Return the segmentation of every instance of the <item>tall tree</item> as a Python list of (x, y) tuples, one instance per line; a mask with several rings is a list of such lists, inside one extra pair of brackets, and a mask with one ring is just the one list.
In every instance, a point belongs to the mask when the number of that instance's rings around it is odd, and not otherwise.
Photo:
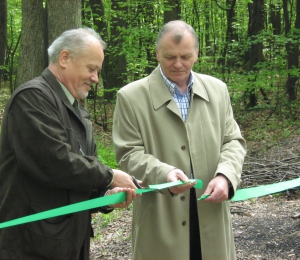
[(281, 8), (282, 8), (280, 4), (278, 3), (271, 3), (270, 6), (270, 23), (272, 24), (273, 30), (273, 34), (275, 35), (279, 35), (281, 32)]
[(126, 81), (126, 58), (122, 48), (123, 42), (122, 34), (123, 28), (127, 25), (127, 21), (125, 15), (128, 11), (126, 3), (122, 1), (116, 0), (111, 0), (111, 7), (112, 19), (110, 23), (110, 34), (108, 42), (108, 46), (102, 69), (102, 73), (103, 81), (105, 92), (105, 97), (108, 101), (114, 99), (114, 89), (118, 89), (122, 87)]
[(234, 65), (233, 60), (234, 59), (230, 58), (226, 59), (226, 56), (229, 49), (231, 43), (238, 40), (238, 36), (236, 31), (234, 27), (234, 22), (236, 21), (235, 8), (236, 0), (226, 0), (226, 7), (222, 7), (216, 0), (216, 2), (221, 9), (225, 11), (226, 11), (227, 20), (227, 24), (226, 35), (225, 44), (221, 54), (221, 56), (219, 60), (219, 63), (222, 67), (222, 71), (224, 74), (225, 70), (225, 62), (227, 59), (227, 66), (226, 66), (230, 71), (230, 68)]
[(172, 20), (176, 20), (181, 18), (181, 7), (180, 0), (165, 0), (164, 6), (165, 4), (164, 17), (164, 23), (166, 23)]
[[(140, 24), (140, 28), (143, 28), (143, 36), (140, 40), (140, 48), (145, 50), (146, 53), (147, 65), (145, 69), (146, 74), (150, 74), (157, 65), (157, 62), (155, 54), (155, 48), (154, 44), (157, 33), (158, 27), (157, 29), (153, 23), (155, 19), (153, 10), (152, 6), (152, 2), (148, 0), (144, 0), (143, 2), (143, 6), (141, 6), (141, 7), (143, 11), (143, 22), (144, 23)], [(164, 18), (166, 19), (165, 15)]]
[(248, 79), (249, 83), (249, 87), (247, 91), (249, 94), (249, 101), (248, 106), (253, 107), (257, 105), (257, 100), (255, 83), (258, 71), (257, 67), (258, 63), (264, 61), (263, 50), (263, 43), (261, 38), (260, 40), (260, 33), (263, 31), (264, 27), (265, 14), (264, 7), (264, 0), (253, 0), (252, 3), (248, 3), (249, 19), (248, 32), (248, 36), (251, 42), (249, 52), (249, 59), (246, 64), (245, 68), (248, 73), (249, 77)]
[(48, 64), (47, 57), (47, 48), (53, 41), (57, 37), (65, 30), (75, 28), (81, 27), (81, 0), (67, 0), (63, 1), (55, 0), (50, 0), (46, 1), (46, 12), (44, 8), (42, 0), (22, 0), (22, 27), (21, 36), (20, 57), (18, 67), (16, 85), (17, 86), (40, 74), (47, 65)]
[(2, 66), (4, 65), (6, 53), (7, 43), (7, 1), (5, 0), (0, 0), (0, 87), (1, 87), (2, 77), (3, 73), (3, 69), (1, 67)]
[(204, 35), (203, 45), (205, 46), (204, 50), (206, 51), (202, 54), (209, 56), (214, 54), (215, 56), (216, 52), (216, 49), (212, 47), (211, 31), (214, 25), (212, 24), (211, 13), (212, 6), (211, 2), (207, 1), (204, 1), (204, 18), (203, 20), (204, 24), (203, 28), (204, 30), (203, 37)]
[(66, 30), (78, 28), (82, 27), (81, 12), (81, 0), (63, 0), (65, 1), (57, 0), (47, 0), (47, 19), (48, 39), (47, 44), (50, 45), (60, 34)]
[(296, 16), (294, 29), (292, 29), (290, 18), (288, 10), (288, 0), (283, 0), (283, 5), (285, 25), (285, 34), (288, 39), (286, 43), (287, 61), (287, 68), (292, 71), (288, 73), (288, 77), (285, 85), (287, 94), (290, 101), (296, 100), (296, 83), (299, 78), (299, 70), (298, 72), (299, 64), (299, 44), (300, 36), (299, 38), (300, 32), (299, 34), (300, 26), (300, 0), (297, 0), (296, 5)]
[(39, 0), (22, 0), (22, 21), (21, 38), (20, 53), (17, 72), (16, 87), (32, 78), (37, 76), (41, 73), (44, 68), (46, 64), (45, 41), (45, 36), (44, 32), (46, 31), (45, 22), (45, 18), (43, 6), (43, 1)]
[(91, 18), (92, 21), (94, 26), (104, 40), (106, 41), (108, 36), (107, 31), (107, 24), (104, 20), (105, 12), (103, 0), (89, 0), (89, 4), (91, 8), (92, 13)]

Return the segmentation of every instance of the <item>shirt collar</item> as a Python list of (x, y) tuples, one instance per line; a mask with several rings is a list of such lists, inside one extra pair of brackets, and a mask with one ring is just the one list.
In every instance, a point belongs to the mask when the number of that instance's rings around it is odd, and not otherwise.
[[(175, 95), (175, 93), (180, 93), (179, 87), (173, 82), (166, 77), (163, 72), (160, 66), (160, 72), (163, 78), (163, 79), (172, 95)], [(193, 85), (194, 81), (193, 73), (190, 73), (189, 81), (187, 89), (189, 93)]]
[(57, 79), (57, 80), (61, 86), (62, 88), (62, 89), (67, 97), (71, 104), (73, 105), (73, 104), (75, 100), (75, 99), (71, 94), (67, 88)]

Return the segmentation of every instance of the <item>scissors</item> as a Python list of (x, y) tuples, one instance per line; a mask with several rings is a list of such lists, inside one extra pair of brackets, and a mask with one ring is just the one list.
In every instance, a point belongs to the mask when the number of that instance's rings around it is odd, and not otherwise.
[(131, 178), (132, 176), (133, 182), (138, 189), (143, 189), (143, 187), (139, 184), (137, 179), (135, 178), (136, 177), (132, 175)]

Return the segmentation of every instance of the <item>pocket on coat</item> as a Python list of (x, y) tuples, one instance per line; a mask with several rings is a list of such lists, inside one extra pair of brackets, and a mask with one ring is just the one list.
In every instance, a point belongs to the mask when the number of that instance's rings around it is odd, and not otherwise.
[[(72, 247), (75, 247), (71, 244), (72, 238), (72, 230), (71, 223), (73, 218), (68, 215), (65, 215), (46, 219), (32, 222), (25, 224), (25, 231), (23, 235), (23, 240), (22, 247), (24, 254), (34, 257), (44, 259), (69, 259), (72, 251)], [(50, 207), (39, 202), (32, 202), (31, 204), (32, 214), (42, 212), (56, 207)]]
[(40, 234), (38, 234), (33, 231), (26, 228), (26, 229), (23, 235), (23, 240), (22, 247), (24, 259), (42, 259), (46, 260), (47, 259), (52, 260), (56, 259), (63, 260), (71, 260), (72, 252), (72, 246), (70, 243), (70, 239), (62, 239), (51, 237), (46, 237)]
[[(33, 231), (38, 234), (48, 237), (61, 238), (70, 237), (70, 231), (72, 231), (68, 227), (73, 215), (72, 214), (69, 214), (65, 215), (49, 218), (42, 220), (27, 223), (27, 229)], [(39, 213), (57, 208), (58, 206), (50, 205), (42, 203), (44, 202), (32, 201), (31, 204), (31, 213), (29, 214), (34, 214)]]

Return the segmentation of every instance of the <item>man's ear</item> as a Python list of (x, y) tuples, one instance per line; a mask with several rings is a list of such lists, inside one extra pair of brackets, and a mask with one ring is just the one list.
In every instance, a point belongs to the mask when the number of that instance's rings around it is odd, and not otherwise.
[(156, 51), (156, 58), (159, 62), (159, 54), (157, 48)]
[(62, 68), (66, 68), (68, 63), (71, 58), (71, 56), (68, 50), (62, 50), (59, 55), (59, 63)]
[(196, 54), (194, 59), (194, 63), (196, 63), (198, 59), (198, 55), (199, 51), (197, 48)]

